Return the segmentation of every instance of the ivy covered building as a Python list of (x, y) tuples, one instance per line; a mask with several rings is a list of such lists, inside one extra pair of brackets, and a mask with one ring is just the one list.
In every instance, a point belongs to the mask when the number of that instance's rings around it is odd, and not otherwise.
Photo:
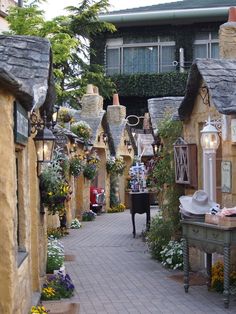
[(197, 58), (219, 58), (219, 47), (218, 34), (219, 26), (227, 20), (229, 6), (235, 5), (235, 0), (184, 0), (175, 2), (123, 10), (100, 14), (100, 20), (113, 23), (118, 30), (114, 33), (103, 33), (92, 42), (92, 47), (96, 52), (96, 56), (91, 56), (91, 62), (104, 65), (106, 74), (112, 77), (117, 86), (117, 91), (120, 96), (121, 103), (127, 107), (127, 114), (137, 114), (142, 115), (147, 111), (147, 99), (159, 97), (174, 96), (184, 96), (188, 72), (193, 60)]

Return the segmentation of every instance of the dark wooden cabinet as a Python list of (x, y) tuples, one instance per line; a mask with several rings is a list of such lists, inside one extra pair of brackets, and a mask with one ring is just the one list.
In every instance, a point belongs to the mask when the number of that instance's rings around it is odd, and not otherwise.
[(132, 218), (133, 230), (133, 234), (134, 238), (136, 236), (135, 219), (135, 215), (136, 213), (141, 214), (146, 213), (146, 227), (148, 231), (150, 224), (150, 204), (149, 193), (147, 192), (131, 192), (129, 193), (130, 197), (130, 211)]

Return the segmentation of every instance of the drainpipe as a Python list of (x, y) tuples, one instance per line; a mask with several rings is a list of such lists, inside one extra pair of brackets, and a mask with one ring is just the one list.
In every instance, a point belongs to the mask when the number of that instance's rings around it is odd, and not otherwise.
[(185, 49), (181, 48), (179, 50), (179, 61), (180, 73), (183, 73), (184, 71), (184, 50)]

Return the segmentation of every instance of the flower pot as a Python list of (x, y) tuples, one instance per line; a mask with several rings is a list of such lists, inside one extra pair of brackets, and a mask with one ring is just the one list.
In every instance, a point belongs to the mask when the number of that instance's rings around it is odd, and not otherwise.
[(43, 301), (42, 303), (45, 308), (51, 312), (48, 313), (53, 314), (79, 314), (79, 312), (80, 304), (77, 302), (73, 302), (69, 300), (60, 300), (58, 301)]

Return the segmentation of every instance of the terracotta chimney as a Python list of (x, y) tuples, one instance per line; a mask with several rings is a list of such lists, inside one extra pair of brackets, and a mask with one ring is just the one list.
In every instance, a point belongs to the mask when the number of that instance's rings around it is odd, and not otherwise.
[(219, 39), (220, 57), (226, 59), (236, 59), (236, 7), (230, 7), (229, 12), (228, 18), (228, 22), (227, 22), (220, 26), (219, 33)]
[(125, 121), (126, 115), (126, 107), (119, 104), (119, 95), (117, 94), (113, 94), (113, 105), (109, 105), (107, 108), (107, 119), (108, 123), (115, 124), (120, 124)]
[(92, 84), (89, 84), (87, 85), (86, 94), (93, 94), (94, 93), (93, 86)]
[(93, 86), (93, 93), (95, 94), (99, 94), (99, 90), (97, 86)]
[(228, 22), (236, 22), (236, 7), (230, 7), (229, 10)]
[(119, 100), (119, 96), (116, 92), (116, 94), (113, 94), (113, 105), (120, 105)]

